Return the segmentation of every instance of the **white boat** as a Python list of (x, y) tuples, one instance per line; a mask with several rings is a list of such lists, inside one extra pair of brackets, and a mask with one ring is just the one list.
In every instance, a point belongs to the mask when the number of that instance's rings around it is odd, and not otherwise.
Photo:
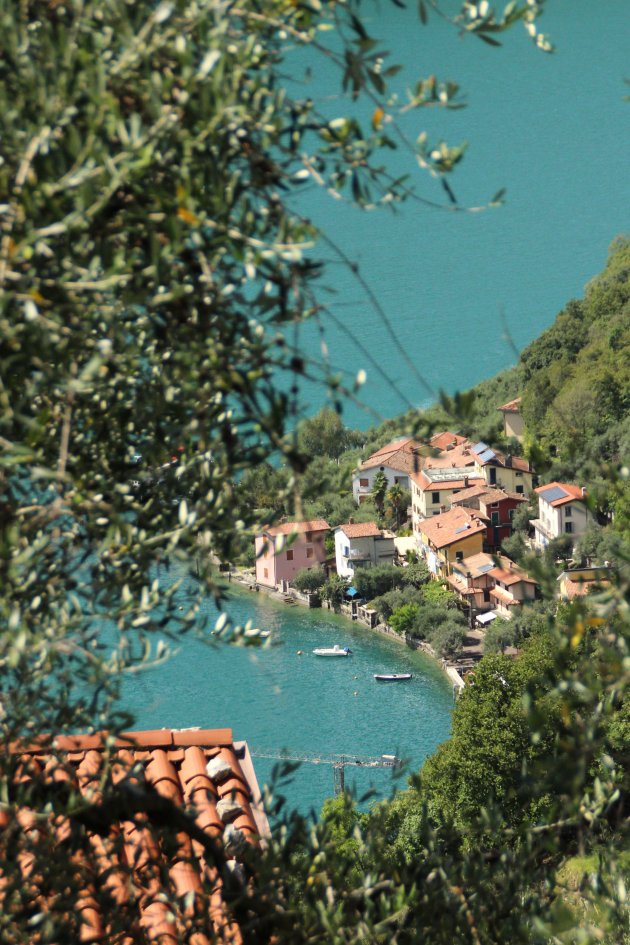
[(347, 646), (341, 647), (337, 644), (332, 647), (324, 647), (316, 648), (312, 651), (314, 655), (325, 657), (346, 657), (352, 655), (351, 649)]
[(388, 674), (374, 674), (374, 679), (378, 681), (389, 682), (393, 682), (397, 681), (408, 680), (412, 678), (412, 673), (390, 673)]

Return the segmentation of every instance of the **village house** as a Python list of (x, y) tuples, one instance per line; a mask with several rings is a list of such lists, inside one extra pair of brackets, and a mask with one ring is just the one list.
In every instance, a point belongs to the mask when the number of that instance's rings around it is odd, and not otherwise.
[(374, 522), (362, 523), (355, 523), (351, 521), (343, 525), (338, 526), (335, 530), (335, 544), (337, 573), (343, 577), (352, 578), (357, 569), (393, 564), (396, 556), (395, 539), (394, 533), (385, 529), (380, 529)]
[(593, 520), (593, 517), (585, 502), (586, 490), (578, 485), (556, 482), (552, 482), (535, 490), (539, 500), (539, 511), (538, 518), (531, 521), (534, 531), (534, 544), (537, 549), (542, 550), (553, 540), (564, 535), (570, 535), (574, 539), (582, 535)]
[(452, 499), (458, 492), (469, 488), (471, 482), (482, 482), (485, 486), (485, 481), (482, 475), (475, 472), (474, 467), (453, 467), (431, 466), (427, 465), (422, 471), (412, 476), (411, 500), (412, 504), (412, 521), (414, 532), (418, 531), (421, 520), (442, 513), (450, 508)]
[(569, 569), (562, 572), (557, 578), (558, 586), (558, 594), (561, 599), (568, 600), (573, 600), (578, 597), (583, 597), (594, 591), (600, 590), (610, 585), (611, 569), (607, 566), (602, 567), (589, 567)]
[(509, 620), (516, 609), (520, 608), (525, 603), (536, 600), (536, 582), (508, 558), (501, 557), (499, 566), (490, 572), (494, 581), (494, 587), (489, 591), (495, 615)]
[(511, 536), (512, 532), (512, 523), (514, 512), (526, 499), (524, 495), (488, 486), (484, 481), (483, 485), (478, 483), (463, 490), (452, 497), (451, 502), (452, 507), (460, 506), (479, 510), (484, 517), (488, 520), (488, 524), (484, 550), (492, 552), (500, 549), (503, 540)]
[(470, 447), (469, 452), (477, 472), (483, 475), (489, 485), (495, 485), (503, 489), (528, 496), (533, 488), (533, 472), (528, 461), (520, 457), (506, 455), (499, 451), (493, 449), (482, 441)]
[(455, 563), (482, 551), (487, 522), (481, 518), (479, 513), (460, 507), (419, 522), (419, 548), (433, 576), (446, 578), (450, 574)]
[(481, 623), (489, 622), (497, 615), (509, 620), (515, 609), (530, 601), (536, 600), (536, 582), (524, 571), (506, 557), (502, 556), (497, 559), (488, 553), (481, 553), (464, 559), (454, 564), (451, 574), (447, 580), (450, 588), (464, 601), (472, 607), (471, 617), (475, 617), (479, 614), (488, 615)]
[(255, 538), (256, 564), (256, 582), (266, 587), (286, 589), (298, 571), (320, 565), (324, 565), (326, 560), (325, 537), (330, 528), (325, 520), (312, 520), (312, 521), (288, 523), (271, 527)]
[(524, 439), (524, 423), (522, 415), (520, 411), (521, 398), (517, 397), (511, 401), (497, 408), (497, 409), (503, 413), (504, 429), (504, 433), (507, 438), (514, 438), (521, 444)]
[(383, 472), (387, 479), (389, 489), (395, 484), (408, 491), (410, 487), (410, 474), (420, 467), (421, 461), (418, 452), (422, 445), (411, 438), (402, 438), (386, 445), (374, 453), (354, 470), (352, 479), (354, 501), (358, 505), (371, 495), (374, 479), (378, 471)]

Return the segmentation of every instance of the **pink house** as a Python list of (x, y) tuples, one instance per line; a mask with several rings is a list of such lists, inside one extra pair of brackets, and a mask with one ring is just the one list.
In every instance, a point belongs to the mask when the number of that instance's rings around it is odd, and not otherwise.
[(256, 582), (267, 587), (280, 587), (284, 582), (291, 583), (296, 573), (303, 569), (325, 564), (326, 552), (324, 540), (329, 528), (328, 522), (322, 520), (288, 523), (271, 527), (255, 538), (256, 562)]

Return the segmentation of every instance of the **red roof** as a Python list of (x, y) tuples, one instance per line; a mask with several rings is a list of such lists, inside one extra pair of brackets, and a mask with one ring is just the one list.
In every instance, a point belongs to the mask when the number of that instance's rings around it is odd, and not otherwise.
[(521, 397), (517, 397), (509, 402), (497, 408), (498, 410), (508, 412), (512, 412), (519, 413), (520, 411)]
[(430, 443), (431, 447), (444, 451), (454, 447), (459, 446), (467, 442), (467, 438), (461, 435), (456, 434), (449, 431), (445, 431), (441, 433), (436, 434), (431, 438)]
[(309, 520), (311, 521), (287, 523), (268, 528), (265, 533), (271, 536), (292, 534), (295, 533), (299, 534), (307, 532), (328, 531), (330, 527), (325, 520)]
[(465, 539), (485, 530), (487, 526), (487, 522), (474, 512), (464, 507), (457, 507), (438, 515), (421, 521), (418, 526), (420, 531), (425, 535), (436, 548), (441, 548)]
[[(108, 744), (103, 734), (40, 738), (33, 743), (9, 746), (16, 762), (13, 795), (18, 807), (0, 810), (0, 835), (9, 829), (13, 861), (21, 873), (3, 874), (0, 900), (10, 893), (14, 881), (44, 913), (57, 909), (59, 877), (63, 877), (64, 893), (63, 915), (64, 941), (130, 944), (188, 942), (197, 945), (218, 941), (239, 945), (244, 941), (224, 893), (226, 885), (242, 886), (247, 881), (242, 854), (269, 832), (246, 742), (233, 742), (231, 729), (193, 730), (162, 730), (127, 733)], [(164, 824), (171, 824), (167, 842)]]
[(572, 484), (563, 483), (555, 481), (539, 487), (534, 490), (539, 496), (543, 493), (554, 488), (562, 490), (565, 494), (547, 503), (553, 507), (558, 507), (576, 500), (583, 500), (585, 496), (582, 487)]
[(373, 537), (380, 537), (382, 533), (380, 528), (374, 522), (368, 522), (364, 523), (348, 523), (338, 526), (338, 530), (340, 530), (350, 539), (354, 538)]
[(393, 441), (369, 456), (357, 469), (365, 470), (379, 466), (386, 467), (409, 474), (421, 468), (424, 458), (417, 452), (422, 448), (420, 443), (410, 437)]

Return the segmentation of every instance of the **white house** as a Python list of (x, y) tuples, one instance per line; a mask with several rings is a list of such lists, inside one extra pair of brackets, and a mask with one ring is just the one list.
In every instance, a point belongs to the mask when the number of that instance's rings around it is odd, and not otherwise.
[(388, 481), (388, 489), (396, 483), (406, 490), (410, 490), (410, 475), (421, 467), (421, 459), (418, 451), (422, 445), (410, 438), (402, 438), (386, 445), (374, 453), (353, 471), (353, 493), (354, 501), (358, 505), (366, 498), (370, 496), (375, 476), (379, 471), (384, 473)]
[(362, 568), (393, 564), (396, 552), (393, 532), (380, 528), (373, 522), (363, 523), (356, 523), (350, 522), (339, 526), (335, 530), (335, 545), (337, 573), (341, 576), (352, 579), (356, 570)]
[(570, 535), (576, 538), (582, 535), (593, 520), (592, 516), (585, 502), (586, 490), (582, 487), (572, 484), (552, 482), (534, 490), (539, 498), (539, 517), (531, 522), (534, 528), (534, 544), (539, 549), (544, 549), (550, 541), (564, 535)]

